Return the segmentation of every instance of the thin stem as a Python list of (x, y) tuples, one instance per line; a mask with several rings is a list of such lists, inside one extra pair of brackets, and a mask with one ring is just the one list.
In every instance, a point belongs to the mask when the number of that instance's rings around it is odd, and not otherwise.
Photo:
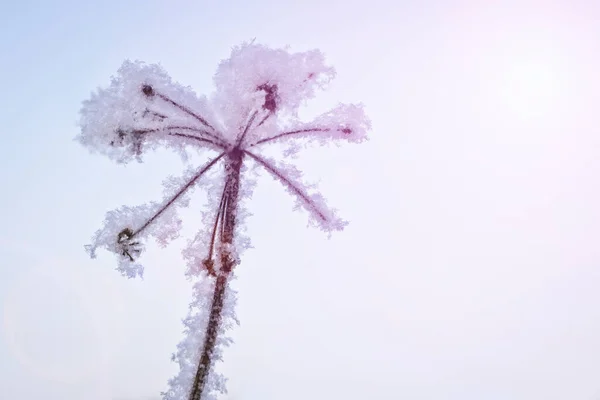
[(181, 110), (185, 113), (193, 117), (200, 122), (205, 126), (215, 131), (216, 131), (212, 125), (208, 123), (206, 119), (196, 113), (188, 108), (176, 102), (167, 96), (162, 94), (163, 93), (154, 92), (154, 94), (170, 104)]
[(192, 127), (184, 126), (168, 126), (163, 129), (180, 129), (189, 130), (196, 133), (203, 134), (212, 138), (216, 140), (222, 144), (224, 147), (224, 143), (222, 138), (216, 134), (210, 132), (206, 130)]
[[(225, 228), (224, 224), (224, 220), (228, 201), (229, 201), (228, 196), (229, 195), (225, 194), (223, 200), (223, 205), (221, 209), (220, 210), (220, 215), (219, 217), (221, 222), (220, 229), (219, 237), (222, 243), (222, 241), (223, 233)], [(228, 180), (227, 185), (230, 184)]]
[(203, 344), (203, 349), (190, 394), (188, 400), (201, 400), (203, 392), (206, 386), (206, 379), (210, 370), (212, 362), (212, 358), (214, 349), (218, 335), (218, 331), (221, 323), (224, 300), (229, 274), (227, 273), (220, 273), (216, 279), (209, 319), (205, 334), (205, 340)]
[(131, 235), (130, 239), (137, 235), (145, 229), (151, 224), (169, 207), (195, 183), (198, 179), (221, 159), (226, 153), (221, 153), (221, 154), (206, 164), (184, 185), (180, 188), (174, 196), (173, 196), (149, 219), (138, 229)]
[(239, 199), (240, 176), (244, 153), (243, 151), (237, 148), (228, 153), (228, 164), (226, 167), (226, 172), (229, 177), (228, 181), (228, 189), (226, 197), (226, 201), (224, 209), (223, 222), (224, 229), (222, 233), (221, 240), (223, 244), (233, 244), (234, 231), (236, 223), (237, 207)]
[(215, 145), (215, 146), (225, 150), (226, 146), (224, 141), (216, 135), (204, 130), (192, 127), (184, 126), (177, 126), (173, 125), (171, 126), (167, 126), (163, 128), (145, 129), (137, 129), (132, 131), (132, 133), (137, 134), (142, 134), (160, 132), (164, 130), (188, 130), (196, 133), (203, 134), (215, 140), (215, 141), (197, 136), (193, 135), (168, 132), (169, 135), (174, 136), (179, 136), (197, 140)]
[(266, 160), (246, 150), (243, 152), (248, 155), (265, 168), (268, 172), (272, 174), (286, 186), (304, 202), (308, 208), (317, 214), (319, 218), (326, 222), (328, 221), (327, 217), (323, 214), (309, 197), (280, 171), (274, 166)]
[(223, 202), (223, 210), (221, 222), (222, 230), (220, 237), (222, 247), (221, 252), (219, 273), (216, 279), (211, 308), (201, 355), (189, 397), (189, 400), (200, 400), (205, 389), (207, 378), (213, 363), (213, 354), (221, 323), (224, 300), (228, 280), (235, 263), (234, 257), (232, 256), (230, 246), (233, 242), (235, 229), (241, 168), (244, 153), (238, 149), (234, 149), (229, 153), (226, 167), (227, 179)]
[(192, 135), (175, 132), (171, 133), (168, 133), (169, 136), (173, 136), (186, 138), (191, 139), (202, 142), (208, 143), (214, 145), (214, 146), (224, 150), (225, 148), (224, 146), (209, 139), (199, 137)]
[(257, 128), (263, 125), (270, 116), (274, 114), (271, 112), (269, 112), (261, 121), (256, 127)]
[(252, 144), (250, 147), (258, 145), (264, 143), (268, 142), (273, 141), (282, 137), (289, 136), (302, 133), (319, 132), (327, 132), (332, 130), (329, 128), (309, 128), (297, 130), (281, 133), (271, 137), (267, 138), (261, 139)]
[(250, 118), (245, 127), (245, 128), (237, 142), (238, 147), (243, 141), (252, 124), (258, 113), (258, 111), (255, 111)]
[(145, 117), (149, 114), (160, 119), (161, 121), (167, 118), (168, 118), (167, 115), (162, 114), (158, 112), (152, 110), (146, 109), (143, 114), (142, 116)]
[(223, 192), (220, 201), (215, 220), (213, 227), (209, 249), (209, 253), (206, 259), (212, 260), (214, 247), (216, 236), (217, 231), (220, 220), (222, 224), (222, 214), (224, 207), (227, 189), (227, 181), (224, 186)]
[(345, 127), (347, 128), (339, 128), (335, 129), (329, 128), (310, 128), (302, 129), (281, 133), (268, 138), (261, 139), (250, 145), (249, 147), (251, 147), (264, 143), (273, 141), (279, 139), (283, 137), (295, 135), (303, 133), (320, 132), (327, 132), (336, 131), (341, 132), (345, 134), (351, 134), (353, 129)]

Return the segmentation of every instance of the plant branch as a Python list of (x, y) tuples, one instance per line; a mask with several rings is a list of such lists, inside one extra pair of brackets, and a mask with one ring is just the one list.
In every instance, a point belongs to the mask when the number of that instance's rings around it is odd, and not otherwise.
[(213, 226), (209, 248), (209, 252), (206, 258), (203, 262), (206, 268), (210, 275), (217, 276), (214, 269), (214, 265), (213, 254), (217, 230), (219, 226), (220, 221), (222, 225), (222, 215), (224, 207), (227, 189), (227, 181), (224, 186), (223, 191), (217, 211), (215, 219)]
[(170, 125), (163, 128), (168, 130), (170, 129), (174, 129), (189, 130), (193, 132), (205, 135), (210, 137), (216, 140), (220, 143), (225, 147), (225, 145), (222, 137), (215, 133), (210, 132), (204, 129), (194, 128), (196, 127), (182, 126), (174, 125)]
[(327, 132), (332, 130), (329, 128), (309, 128), (297, 130), (281, 133), (271, 137), (267, 138), (261, 139), (250, 145), (251, 147), (268, 142), (276, 140), (283, 137), (304, 133), (317, 132)]
[(213, 141), (209, 139), (203, 138), (193, 135), (175, 132), (171, 132), (167, 135), (172, 136), (181, 137), (190, 139), (211, 144), (223, 150), (225, 149), (225, 147), (219, 143), (213, 142)]
[(203, 392), (206, 386), (206, 380), (211, 367), (214, 348), (216, 344), (216, 340), (218, 336), (218, 331), (221, 323), (224, 300), (229, 274), (227, 273), (220, 273), (216, 279), (209, 319), (205, 334), (205, 340), (203, 344), (203, 349), (190, 394), (188, 400), (201, 400)]
[(256, 127), (257, 128), (263, 125), (270, 116), (273, 115), (273, 112), (269, 112), (261, 121)]
[(189, 130), (196, 133), (203, 134), (212, 138), (218, 141), (224, 147), (225, 147), (225, 143), (222, 138), (218, 135), (216, 134), (203, 129), (193, 128), (195, 127), (181, 126), (166, 126), (166, 127), (162, 129), (174, 129)]
[(249, 156), (261, 165), (277, 179), (290, 189), (294, 194), (298, 196), (309, 209), (315, 213), (322, 221), (328, 222), (327, 218), (310, 197), (305, 193), (295, 184), (280, 171), (268, 161), (246, 150), (243, 152)]
[(168, 116), (152, 110), (146, 109), (143, 114), (142, 117), (146, 117), (147, 115), (151, 115), (161, 120), (161, 121), (167, 118), (168, 118)]
[[(224, 193), (223, 201), (221, 209), (219, 211), (220, 213), (219, 218), (221, 223), (220, 228), (219, 237), (222, 243), (222, 241), (223, 233), (225, 228), (224, 224), (224, 220), (228, 201), (228, 197), (227, 193)], [(227, 186), (229, 182), (226, 182), (226, 188)]]
[(217, 132), (215, 128), (204, 118), (187, 107), (178, 103), (167, 96), (154, 90), (152, 86), (148, 84), (144, 84), (141, 88), (142, 93), (146, 96), (149, 97), (157, 96), (166, 102), (170, 104), (196, 119), (205, 126), (216, 132)]
[(255, 111), (252, 115), (247, 123), (243, 132), (237, 142), (238, 147), (243, 141), (252, 124), (256, 117), (258, 113), (258, 111)]
[[(148, 129), (136, 129), (131, 132), (134, 134), (143, 134), (160, 132), (166, 130), (168, 135), (184, 137), (212, 144), (213, 145), (224, 150), (227, 148), (225, 142), (216, 135), (208, 131), (196, 128), (184, 126), (174, 126), (167, 126), (163, 128)], [(189, 131), (205, 135), (213, 139), (202, 138), (194, 135), (169, 132), (169, 130), (189, 130)]]
[(215, 131), (216, 131), (214, 127), (204, 118), (188, 108), (176, 102), (167, 96), (161, 93), (155, 92), (156, 95), (166, 102), (170, 104), (179, 109), (185, 113), (193, 117), (200, 122), (205, 126)]
[(222, 229), (220, 237), (221, 244), (220, 265), (218, 275), (216, 279), (210, 314), (200, 359), (189, 397), (189, 400), (200, 400), (205, 389), (207, 378), (213, 363), (213, 354), (221, 323), (225, 293), (230, 274), (235, 264), (235, 260), (231, 253), (231, 246), (233, 242), (235, 229), (241, 168), (244, 153), (238, 149), (233, 149), (227, 156), (227, 162), (226, 169), (227, 179), (222, 200), (223, 202), (221, 222)]
[(219, 160), (226, 154), (222, 153), (212, 160), (207, 163), (184, 185), (150, 218), (138, 229), (131, 235), (130, 239), (137, 235), (144, 230), (151, 224), (165, 211), (182, 195), (206, 172)]
[(307, 128), (305, 129), (300, 129), (281, 133), (268, 138), (261, 139), (250, 145), (249, 147), (252, 147), (261, 144), (279, 139), (283, 137), (296, 135), (304, 133), (325, 132), (338, 131), (347, 134), (351, 134), (353, 129), (347, 128), (339, 128), (335, 129), (329, 128)]

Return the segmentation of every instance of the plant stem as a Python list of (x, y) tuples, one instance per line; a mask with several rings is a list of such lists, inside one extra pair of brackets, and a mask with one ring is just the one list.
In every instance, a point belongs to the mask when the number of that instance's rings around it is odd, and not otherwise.
[(221, 220), (222, 229), (220, 236), (221, 248), (219, 272), (216, 279), (208, 324), (206, 330), (202, 351), (195, 377), (188, 400), (201, 400), (206, 386), (206, 381), (213, 363), (214, 351), (223, 316), (223, 305), (229, 277), (236, 262), (235, 258), (231, 253), (236, 222), (237, 208), (239, 197), (239, 188), (241, 167), (244, 154), (239, 148), (235, 148), (227, 154), (226, 172), (227, 176), (226, 189), (223, 200), (225, 203)]
[(206, 384), (206, 380), (211, 367), (213, 351), (215, 347), (219, 328), (221, 323), (225, 291), (227, 286), (229, 273), (220, 273), (216, 280), (211, 309), (208, 325), (205, 334), (205, 339), (201, 356), (189, 399), (192, 400), (201, 400)]

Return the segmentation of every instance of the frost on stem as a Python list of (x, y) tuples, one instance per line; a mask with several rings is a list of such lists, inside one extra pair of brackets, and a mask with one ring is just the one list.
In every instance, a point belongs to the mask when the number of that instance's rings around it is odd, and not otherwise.
[(234, 48), (230, 58), (221, 62), (214, 77), (214, 81), (217, 91), (211, 96), (216, 111), (227, 126), (234, 129), (233, 134), (245, 123), (252, 113), (258, 110), (260, 114), (256, 120), (256, 125), (265, 129), (257, 129), (248, 136), (249, 141), (253, 141), (269, 130), (277, 129), (275, 114), (279, 117), (295, 117), (300, 106), (307, 100), (314, 97), (316, 90), (324, 88), (335, 76), (334, 68), (325, 65), (323, 54), (317, 50), (291, 54), (283, 49), (274, 50), (257, 44), (245, 44)]
[(85, 247), (92, 257), (96, 257), (96, 248), (101, 247), (116, 254), (118, 261), (117, 269), (125, 276), (132, 278), (143, 275), (143, 268), (136, 260), (144, 249), (143, 240), (150, 236), (154, 237), (160, 245), (165, 246), (172, 240), (178, 237), (182, 222), (177, 213), (178, 207), (186, 207), (189, 203), (189, 193), (196, 183), (223, 155), (213, 159), (197, 170), (189, 169), (184, 176), (178, 179), (172, 178), (165, 181), (165, 199), (159, 203), (155, 202), (145, 205), (134, 207), (125, 206), (107, 213), (103, 228), (97, 231), (91, 244)]
[[(297, 206), (307, 210), (310, 223), (328, 232), (342, 230), (347, 223), (337, 216), (314, 186), (301, 183), (301, 172), (292, 166), (260, 154), (261, 149), (272, 144), (282, 144), (290, 146), (279, 155), (285, 159), (303, 145), (345, 141), (359, 143), (366, 140), (370, 125), (361, 105), (342, 104), (309, 122), (298, 120), (298, 108), (335, 77), (334, 69), (326, 65), (322, 53), (316, 50), (292, 54), (286, 49), (272, 49), (251, 42), (234, 47), (230, 58), (220, 63), (214, 76), (215, 92), (208, 97), (196, 95), (192, 90), (173, 81), (160, 66), (126, 61), (108, 87), (97, 90), (82, 106), (80, 132), (76, 139), (91, 151), (105, 155), (119, 164), (142, 159), (143, 153), (164, 145), (184, 155), (188, 148), (207, 149), (216, 153), (202, 166), (190, 169), (180, 178), (166, 181), (164, 200), (137, 207), (124, 206), (107, 214), (104, 227), (97, 231), (88, 250), (93, 257), (98, 247), (114, 252), (118, 259), (118, 270), (126, 277), (142, 276), (143, 269), (138, 260), (148, 237), (154, 237), (162, 246), (178, 236), (182, 223), (176, 212), (179, 207), (186, 207), (191, 190), (201, 183), (208, 192), (208, 205), (202, 213), (202, 226), (183, 252), (188, 266), (186, 274), (195, 284), (188, 315), (184, 320), (184, 337), (172, 359), (180, 366), (179, 373), (169, 381), (169, 388), (163, 395), (165, 400), (208, 400), (225, 391), (225, 378), (214, 371), (214, 363), (221, 359), (222, 349), (231, 342), (224, 334), (237, 323), (234, 312), (235, 294), (229, 286), (243, 250), (250, 247), (250, 240), (244, 233), (244, 218), (250, 214), (244, 206), (244, 201), (250, 198), (256, 181), (248, 175), (260, 171), (274, 178), (297, 200)], [(247, 160), (254, 168), (248, 169)]]
[[(199, 97), (189, 88), (174, 82), (159, 65), (147, 65), (141, 62), (125, 61), (108, 87), (99, 89), (91, 95), (90, 99), (83, 102), (80, 123), (81, 130), (76, 139), (93, 152), (103, 154), (120, 163), (127, 163), (134, 159), (140, 160), (144, 151), (155, 149), (160, 145), (165, 145), (183, 154), (185, 147), (200, 141), (207, 148), (223, 148), (224, 142), (214, 134), (214, 128), (207, 127), (197, 116), (201, 115), (203, 120), (213, 117), (205, 97)], [(195, 116), (183, 110), (195, 110)]]
[(309, 218), (309, 224), (320, 228), (326, 232), (341, 230), (347, 225), (347, 222), (339, 218), (335, 209), (331, 209), (327, 207), (324, 197), (318, 192), (314, 190), (314, 185), (310, 186), (299, 182), (303, 173), (292, 165), (281, 163), (276, 167), (276, 162), (254, 154), (248, 151), (247, 153), (254, 161), (265, 169), (273, 178), (281, 183), (285, 188), (297, 201), (295, 209), (303, 208), (308, 212)]
[[(180, 370), (178, 374), (169, 380), (168, 390), (162, 394), (165, 400), (188, 400), (191, 388), (191, 383), (195, 380), (198, 370), (198, 360), (200, 359), (206, 337), (206, 331), (209, 324), (209, 311), (212, 307), (216, 280), (203, 273), (194, 284), (192, 299), (187, 317), (183, 321), (185, 339), (177, 345), (177, 350), (172, 356), (172, 360), (178, 364)], [(238, 324), (234, 312), (237, 296), (234, 290), (227, 286), (224, 295), (222, 309), (221, 322), (217, 328), (217, 341), (212, 352), (212, 364), (222, 359), (223, 349), (232, 343), (231, 339), (226, 336), (226, 332)], [(209, 390), (204, 393), (202, 400), (216, 399), (215, 393), (226, 393), (225, 385), (227, 380), (222, 374), (213, 372), (207, 376), (206, 386)]]

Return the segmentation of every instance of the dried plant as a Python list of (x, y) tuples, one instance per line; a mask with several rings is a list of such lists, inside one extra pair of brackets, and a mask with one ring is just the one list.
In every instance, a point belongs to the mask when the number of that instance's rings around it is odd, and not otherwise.
[(167, 400), (208, 400), (225, 391), (225, 378), (213, 371), (214, 362), (221, 359), (222, 347), (230, 343), (224, 332), (237, 322), (234, 314), (235, 294), (228, 286), (242, 251), (250, 245), (244, 234), (242, 221), (247, 214), (240, 201), (250, 197), (255, 182), (247, 177), (248, 161), (253, 170), (261, 168), (282, 184), (308, 213), (310, 221), (325, 231), (341, 230), (346, 224), (326, 205), (323, 197), (310, 186), (300, 182), (301, 172), (292, 166), (259, 154), (261, 148), (270, 144), (284, 145), (280, 152), (282, 159), (293, 157), (302, 145), (342, 140), (359, 143), (365, 139), (370, 126), (361, 105), (340, 105), (309, 122), (301, 122), (297, 113), (300, 106), (334, 77), (334, 69), (325, 65), (322, 53), (315, 51), (291, 54), (286, 50), (276, 50), (252, 43), (246, 43), (233, 49), (231, 57), (221, 62), (214, 77), (216, 90), (210, 97), (198, 96), (190, 89), (172, 81), (160, 66), (126, 61), (108, 87), (97, 91), (83, 104), (78, 141), (92, 151), (104, 154), (118, 163), (141, 160), (144, 152), (164, 145), (177, 151), (185, 158), (190, 148), (209, 149), (217, 154), (199, 168), (189, 169), (182, 178), (166, 181), (164, 201), (135, 207), (122, 207), (107, 214), (104, 227), (97, 232), (87, 249), (93, 258), (98, 247), (114, 252), (118, 259), (118, 270), (126, 277), (142, 276), (143, 268), (138, 261), (147, 237), (154, 237), (162, 246), (177, 237), (182, 223), (177, 214), (177, 208), (187, 206), (189, 193), (200, 184), (207, 188), (209, 203), (203, 214), (203, 227), (183, 252), (188, 265), (187, 276), (194, 281), (193, 299), (185, 323), (185, 337), (173, 358), (180, 366), (180, 372), (169, 381), (169, 390), (162, 395)]

